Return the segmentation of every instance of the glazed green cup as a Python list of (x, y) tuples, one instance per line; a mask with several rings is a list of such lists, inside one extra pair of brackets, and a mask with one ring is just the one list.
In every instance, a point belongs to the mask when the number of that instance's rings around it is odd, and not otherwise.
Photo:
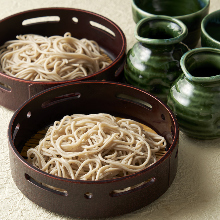
[(188, 35), (184, 41), (183, 41), (188, 47), (192, 49), (196, 47), (199, 41), (201, 34), (201, 23), (203, 18), (207, 15), (209, 10), (210, 0), (153, 0), (132, 0), (132, 8), (133, 18), (136, 23), (140, 20), (144, 18), (151, 17), (157, 15), (166, 15), (180, 20), (187, 26), (188, 30)]
[(220, 49), (220, 10), (219, 10), (211, 13), (204, 18), (201, 25), (201, 43), (202, 47), (211, 47), (215, 48)]
[(160, 16), (162, 15), (141, 19), (137, 24), (135, 30), (135, 37), (137, 41), (129, 51), (128, 50), (126, 61), (124, 68), (124, 76), (127, 83), (147, 91), (156, 96), (163, 101), (166, 102), (169, 91), (172, 84), (179, 76), (182, 73), (180, 65), (180, 60), (183, 54), (188, 51), (188, 47), (184, 44), (182, 42), (188, 34), (187, 29), (183, 22), (168, 16)]
[(220, 61), (220, 50), (206, 47), (194, 49), (183, 55), (180, 62), (183, 73), (173, 84), (170, 90), (167, 103), (176, 116), (181, 131), (182, 131), (189, 136), (200, 139), (209, 139), (220, 138)]

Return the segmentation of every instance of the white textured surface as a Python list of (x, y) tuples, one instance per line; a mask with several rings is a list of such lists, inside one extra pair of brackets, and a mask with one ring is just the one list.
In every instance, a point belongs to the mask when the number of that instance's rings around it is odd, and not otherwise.
[[(180, 133), (179, 158), (179, 163), (177, 175), (173, 183), (166, 193), (157, 200), (148, 206), (130, 214), (114, 218), (115, 219), (146, 219), (190, 220), (220, 219), (220, 148), (219, 139), (210, 141), (201, 141), (192, 139), (187, 137), (182, 133)], [(51, 213), (30, 201), (18, 190), (11, 177), (7, 141), (7, 132), (8, 124), (13, 113), (4, 107), (0, 107), (0, 219), (5, 220), (40, 220), (49, 219), (53, 220), (64, 219), (71, 219)], [(133, 45), (135, 41), (133, 33), (135, 25), (132, 19), (131, 8), (131, 0), (36, 0), (0, 0), (0, 9), (1, 7), (0, 19), (18, 12), (30, 9), (45, 7), (68, 7), (84, 9), (98, 13), (110, 19), (119, 25), (125, 33), (127, 40), (128, 49)], [(216, 10), (220, 9), (220, 0), (211, 0), (211, 5), (210, 12)]]

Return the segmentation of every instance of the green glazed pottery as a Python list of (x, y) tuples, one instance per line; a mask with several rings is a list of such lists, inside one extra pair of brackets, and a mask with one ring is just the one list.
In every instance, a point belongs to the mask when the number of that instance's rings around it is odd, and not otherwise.
[(211, 47), (215, 48), (220, 49), (220, 10), (219, 10), (211, 13), (204, 18), (201, 25), (201, 43), (202, 47)]
[(187, 46), (180, 42), (187, 36), (187, 28), (181, 21), (167, 16), (155, 16), (150, 18), (146, 18), (137, 23), (135, 31), (135, 37), (137, 41), (132, 48), (128, 51), (124, 71), (125, 81), (128, 83), (145, 90), (156, 96), (166, 103), (167, 97), (171, 86), (175, 79), (182, 73), (180, 65), (180, 60), (183, 54), (188, 50)]
[(203, 48), (198, 48), (190, 51), (183, 55), (180, 62), (183, 73), (173, 84), (170, 90), (170, 93), (168, 97), (168, 105), (175, 114), (181, 130), (189, 136), (200, 139), (212, 139), (220, 137), (220, 61), (220, 50), (212, 48), (205, 47)]
[(201, 32), (201, 23), (203, 18), (208, 14), (209, 10), (210, 0), (132, 0), (132, 8), (133, 18), (136, 23), (140, 21), (141, 19), (158, 15), (166, 15), (180, 20), (187, 26), (188, 30), (188, 34), (187, 38), (183, 42), (191, 49), (196, 47), (200, 38)]

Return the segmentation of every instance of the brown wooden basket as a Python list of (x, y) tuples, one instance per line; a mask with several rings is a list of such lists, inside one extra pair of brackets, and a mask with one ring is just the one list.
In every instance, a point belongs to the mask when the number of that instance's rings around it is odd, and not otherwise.
[[(14, 181), (21, 192), (28, 198), (37, 204), (51, 211), (67, 216), (83, 218), (102, 218), (124, 214), (141, 208), (152, 202), (162, 195), (169, 188), (175, 177), (177, 169), (178, 159), (178, 144), (179, 134), (178, 125), (174, 115), (166, 105), (150, 94), (143, 90), (127, 85), (115, 82), (97, 81), (83, 81), (60, 85), (43, 91), (25, 102), (14, 114), (10, 122), (8, 132), (11, 171)], [(40, 131), (57, 120), (59, 120), (65, 115), (70, 115), (75, 113), (89, 114), (92, 113), (108, 113), (118, 117), (131, 118), (150, 127), (158, 133), (166, 138), (168, 145), (166, 151), (157, 162), (145, 169), (132, 175), (110, 180), (90, 181), (75, 180), (57, 177), (46, 173), (29, 164), (21, 155), (22, 150), (28, 141), (37, 135), (41, 135)], [(133, 187), (132, 189), (125, 191), (125, 187)]]
[(23, 102), (35, 94), (43, 90), (60, 84), (83, 80), (101, 80), (120, 81), (122, 77), (122, 72), (126, 54), (126, 39), (121, 29), (112, 21), (100, 15), (87, 11), (69, 8), (42, 8), (40, 9), (31, 10), (15, 14), (0, 21), (1, 36), (0, 37), (0, 45), (3, 45), (7, 41), (16, 39), (16, 35), (29, 34), (38, 34), (44, 36), (48, 36), (59, 35), (63, 36), (65, 32), (70, 32), (72, 36), (78, 38), (78, 39), (85, 38), (96, 41), (104, 51), (107, 57), (112, 60), (112, 63), (107, 67), (91, 75), (73, 80), (69, 81), (49, 82), (37, 82), (19, 79), (14, 77), (11, 77), (1, 72), (0, 73), (0, 105), (15, 111)]

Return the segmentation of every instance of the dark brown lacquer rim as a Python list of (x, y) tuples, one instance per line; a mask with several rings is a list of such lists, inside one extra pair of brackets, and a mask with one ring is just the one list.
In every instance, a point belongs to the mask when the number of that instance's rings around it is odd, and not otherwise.
[[(102, 80), (119, 81), (119, 75), (121, 74), (125, 60), (126, 54), (126, 38), (123, 32), (119, 26), (109, 19), (101, 15), (88, 11), (79, 9), (69, 8), (64, 8), (55, 7), (51, 8), (42, 8), (31, 10), (29, 10), (12, 15), (5, 18), (0, 21), (0, 28), (2, 27), (3, 32), (6, 24), (12, 27), (9, 29), (14, 29), (14, 19), (21, 20), (25, 20), (33, 18), (48, 16), (62, 16), (62, 22), (57, 22), (59, 30), (63, 30), (68, 31), (64, 28), (70, 27), (70, 21), (68, 21), (68, 27), (61, 27), (64, 20), (68, 20), (70, 16), (74, 17), (75, 13), (84, 20), (76, 23), (83, 22), (87, 24), (88, 23), (95, 20), (95, 23), (98, 23), (106, 27), (111, 30), (113, 29), (116, 35), (112, 36), (106, 32), (100, 29), (91, 25), (92, 24), (87, 25), (87, 28), (91, 29), (91, 31), (96, 31), (99, 29), (100, 36), (114, 39), (113, 43), (117, 41), (118, 43), (120, 40), (120, 46), (117, 42), (117, 49), (114, 49), (114, 53), (111, 49), (109, 45), (108, 48), (103, 48), (109, 51), (114, 54), (114, 58), (111, 64), (105, 68), (88, 76), (83, 77), (72, 80), (49, 82), (39, 81), (39, 82), (21, 79), (15, 77), (9, 76), (1, 72), (0, 73), (0, 88), (3, 92), (2, 98), (0, 98), (0, 105), (15, 111), (22, 103), (33, 95), (45, 89), (58, 85), (65, 83), (69, 83), (77, 81), (86, 80)], [(7, 39), (7, 34), (11, 36), (18, 35), (19, 30), (17, 30), (12, 33), (11, 31), (5, 32), (4, 40), (0, 38), (3, 44)], [(1, 83), (11, 86), (11, 91), (4, 91), (5, 87), (1, 88)], [(27, 25), (24, 28), (22, 24), (21, 27), (22, 31), (26, 30), (31, 32), (31, 25)], [(33, 24), (41, 25), (45, 25), (46, 22), (38, 22)], [(72, 24), (79, 30), (80, 25), (76, 24)], [(21, 92), (21, 97), (15, 97)], [(27, 87), (32, 85), (33, 89), (27, 88)], [(46, 24), (46, 25), (50, 26), (53, 22)], [(63, 15), (66, 13), (67, 15), (68, 19)], [(95, 37), (99, 35), (92, 33)], [(20, 101), (16, 100), (16, 98), (21, 99)], [(96, 39), (92, 39), (97, 41), (98, 37)], [(52, 34), (46, 34), (49, 35), (54, 35)]]
[[(10, 146), (13, 150), (17, 157), (26, 165), (32, 169), (44, 175), (51, 177), (55, 179), (59, 179), (64, 180), (75, 183), (84, 183), (97, 184), (102, 183), (119, 181), (123, 179), (128, 179), (126, 178), (134, 177), (144, 172), (146, 172), (152, 169), (157, 166), (157, 164), (161, 163), (165, 158), (169, 157), (170, 152), (174, 149), (177, 144), (179, 140), (179, 129), (178, 124), (173, 112), (170, 109), (167, 105), (149, 93), (144, 91), (141, 92), (143, 92), (152, 97), (162, 104), (167, 110), (172, 118), (174, 125), (175, 129), (174, 133), (175, 135), (173, 139), (173, 141), (168, 150), (166, 154), (160, 159), (156, 162), (150, 166), (146, 168), (141, 171), (131, 175), (129, 175), (115, 179), (94, 181), (80, 180), (74, 180), (55, 176), (47, 173), (35, 167), (27, 162), (20, 154), (17, 150), (14, 144), (13, 139), (13, 135), (12, 128), (14, 120), (20, 112), (20, 111), (23, 107), (24, 106), (28, 104), (37, 97), (44, 93), (48, 92), (53, 90), (53, 87), (52, 89), (48, 89), (34, 96), (30, 99), (24, 103), (25, 104), (18, 109), (17, 109), (12, 118), (9, 124), (8, 135)], [(113, 82), (110, 84), (114, 85), (115, 84), (124, 86), (129, 87), (134, 89), (132, 86), (122, 84), (118, 83), (113, 83)], [(104, 84), (108, 83), (110, 82), (96, 82), (98, 85), (99, 83)], [(86, 84), (89, 83), (93, 83), (93, 81), (87, 81)], [(136, 88), (135, 87), (136, 90), (140, 90), (142, 89)], [(75, 84), (78, 82), (74, 83)], [(57, 86), (60, 87), (62, 86)]]
[[(27, 197), (45, 208), (58, 213), (74, 217), (87, 218), (98, 218), (107, 217), (124, 214), (138, 209), (152, 202), (165, 192), (172, 182), (176, 173), (177, 162), (171, 162), (176, 160), (178, 150), (179, 134), (179, 129), (177, 121), (173, 113), (168, 106), (152, 95), (145, 91), (132, 86), (115, 82), (97, 81), (84, 81), (82, 82), (76, 82), (60, 85), (43, 91), (35, 95), (18, 108), (14, 114), (9, 124), (8, 132), (11, 166), (13, 179), (18, 187)], [(14, 131), (12, 127), (15, 127), (17, 122), (15, 122), (18, 116), (20, 120), (25, 111), (38, 99), (43, 97), (49, 97), (49, 95), (59, 90), (68, 90), (68, 88), (72, 88), (80, 86), (84, 91), (86, 87), (94, 86), (90, 88), (100, 88), (109, 86), (109, 87), (118, 89), (122, 91), (128, 90), (132, 93), (137, 93), (147, 97), (154, 103), (156, 103), (168, 113), (171, 122), (174, 129), (173, 134), (172, 142), (165, 155), (152, 165), (134, 174), (119, 178), (110, 180), (89, 181), (75, 180), (58, 177), (51, 175), (36, 168), (27, 162), (19, 153), (14, 143), (13, 136)], [(152, 198), (148, 197), (149, 201), (141, 200), (131, 207), (130, 200), (128, 200), (127, 196), (141, 196), (139, 194), (141, 190), (146, 190), (145, 187), (128, 194), (124, 195), (120, 193), (109, 197), (121, 200), (117, 206), (117, 201), (114, 205), (114, 200), (108, 204), (110, 210), (118, 209), (115, 213), (109, 213), (105, 210), (106, 208), (103, 199), (99, 205), (103, 203), (103, 212), (95, 213), (90, 209), (91, 213), (86, 214), (81, 212), (75, 215), (69, 211), (54, 209), (44, 201), (42, 201), (38, 198), (33, 198), (33, 188), (31, 193), (25, 188), (24, 190), (20, 181), (22, 177), (17, 177), (15, 173), (15, 162), (16, 160), (16, 164), (21, 164), (16, 169), (17, 170), (23, 169), (27, 171), (20, 171), (23, 172), (30, 173), (33, 175), (47, 179), (51, 182), (62, 182), (70, 185), (70, 192), (75, 187), (79, 187), (78, 191), (80, 191), (80, 187), (85, 188), (85, 186), (89, 188), (93, 187), (102, 195), (102, 191), (101, 187), (108, 187), (115, 185), (120, 186), (121, 182), (123, 185), (128, 182), (132, 183), (136, 181), (136, 178), (142, 179), (150, 173), (155, 173), (156, 176), (159, 171), (163, 177), (164, 169), (168, 169), (168, 177), (165, 177), (165, 183), (162, 178), (160, 184), (160, 175), (155, 178), (151, 178), (152, 183), (148, 184), (154, 187), (147, 193), (153, 194)], [(120, 203), (123, 207), (123, 203), (128, 203), (128, 206), (120, 208)], [(85, 198), (91, 198), (86, 193)], [(162, 189), (157, 190), (160, 185)], [(97, 205), (101, 201), (96, 201)], [(156, 188), (155, 190), (154, 185), (158, 185)], [(96, 187), (99, 187), (98, 191)]]

